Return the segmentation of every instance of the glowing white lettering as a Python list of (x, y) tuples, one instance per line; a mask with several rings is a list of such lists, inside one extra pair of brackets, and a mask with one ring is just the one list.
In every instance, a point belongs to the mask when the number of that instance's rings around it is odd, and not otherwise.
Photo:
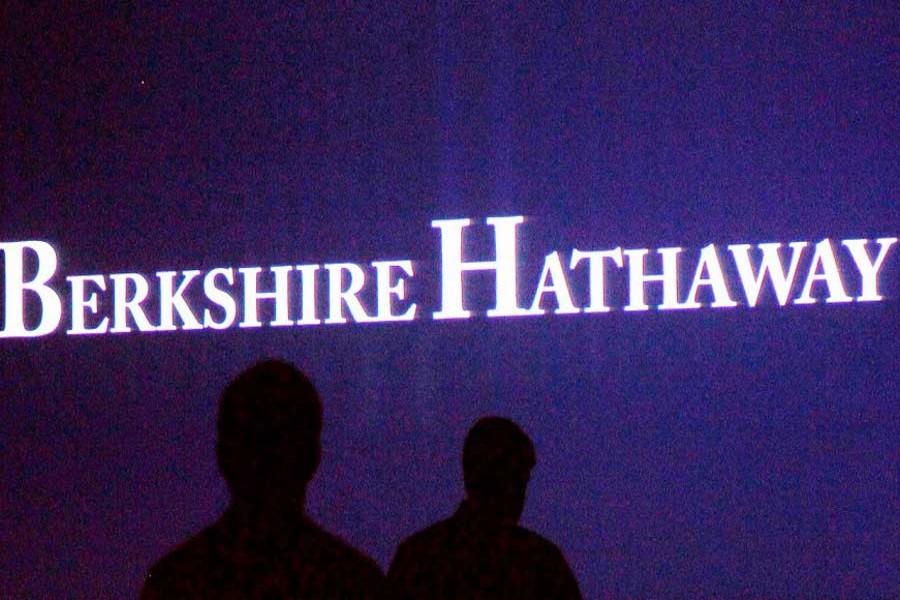
[(301, 273), (301, 284), (302, 296), (301, 305), (302, 315), (301, 319), (296, 322), (297, 325), (312, 325), (319, 324), (320, 320), (317, 318), (316, 289), (316, 282), (315, 277), (316, 273), (319, 269), (319, 265), (299, 265), (295, 268)]
[[(851, 302), (852, 298), (847, 295), (841, 278), (833, 248), (830, 240), (826, 239), (816, 244), (814, 253), (807, 278), (800, 296), (794, 300), (794, 304), (808, 304), (815, 303), (816, 299), (811, 296), (814, 283), (821, 281), (825, 283), (828, 289), (829, 295), (826, 299), (826, 303), (840, 303)], [(821, 272), (818, 271), (821, 266)]]
[(628, 258), (629, 276), (629, 303), (624, 310), (629, 311), (645, 311), (650, 309), (645, 300), (645, 283), (661, 282), (663, 286), (663, 302), (658, 306), (658, 310), (668, 310), (684, 308), (686, 307), (678, 302), (677, 258), (684, 248), (661, 248), (657, 251), (662, 257), (662, 274), (646, 275), (644, 271), (644, 257), (649, 253), (649, 249), (642, 249), (624, 250), (624, 255)]
[[(347, 320), (343, 312), (343, 306), (346, 306), (353, 320), (357, 322), (366, 322), (371, 320), (357, 296), (365, 286), (365, 274), (361, 267), (352, 263), (339, 263), (335, 264), (326, 264), (324, 268), (328, 271), (329, 279), (329, 316), (323, 321), (327, 324), (347, 323)], [(347, 288), (343, 288), (343, 275), (346, 271), (350, 277)]]
[(234, 271), (230, 268), (217, 268), (208, 272), (204, 278), (204, 292), (207, 298), (223, 311), (222, 320), (216, 320), (208, 307), (204, 312), (204, 327), (218, 330), (230, 328), (235, 321), (237, 310), (235, 300), (228, 292), (216, 286), (216, 279), (221, 276), (229, 286), (234, 284)]
[(585, 252), (575, 249), (572, 254), (570, 269), (574, 270), (584, 257), (588, 259), (589, 279), (589, 305), (584, 309), (584, 313), (601, 313), (611, 311), (610, 307), (606, 305), (604, 259), (611, 259), (618, 268), (623, 268), (623, 256), (621, 247), (605, 251), (593, 251)]
[[(517, 247), (524, 216), (494, 216), (477, 227), (471, 219), (440, 219), (430, 222), (440, 241), (439, 269), (440, 307), (430, 314), (435, 320), (467, 319), (479, 311), (488, 318), (607, 313), (613, 310), (640, 311), (757, 306), (765, 298), (764, 287), (771, 291), (779, 306), (824, 303), (877, 302), (884, 300), (880, 287), (897, 237), (858, 239), (731, 244), (723, 255), (714, 243), (693, 250), (680, 247), (649, 248), (573, 249), (567, 262), (564, 248), (545, 251), (541, 268), (524, 260)], [(46, 241), (0, 242), (2, 273), (0, 339), (46, 336), (60, 328), (64, 305), (69, 312), (68, 335), (187, 330), (306, 326), (326, 324), (410, 322), (419, 317), (421, 283), (411, 286), (415, 273), (412, 259), (376, 260), (364, 265), (351, 262), (161, 271), (151, 277), (135, 272), (107, 274), (57, 276), (58, 252)], [(487, 235), (494, 248), (492, 260), (465, 260), (464, 236)], [(493, 277), (495, 302), (465, 296), (473, 272)], [(519, 304), (519, 276), (533, 283), (528, 308)], [(159, 310), (158, 325), (147, 317)], [(689, 285), (686, 296), (680, 295), (680, 286)]]
[(463, 273), (474, 271), (494, 271), (496, 279), (496, 306), (486, 312), (488, 317), (499, 317), (518, 316), (530, 314), (527, 309), (519, 307), (517, 293), (517, 250), (516, 227), (525, 221), (523, 216), (513, 217), (490, 217), (485, 221), (495, 229), (495, 261), (464, 262), (462, 258), (462, 230), (471, 224), (471, 219), (436, 220), (432, 222), (432, 227), (441, 230), (442, 300), (441, 309), (433, 314), (433, 319), (455, 319), (468, 318), (472, 313), (463, 308)]
[(787, 302), (799, 264), (803, 249), (807, 247), (809, 243), (800, 241), (788, 244), (792, 251), (790, 265), (786, 274), (778, 251), (783, 246), (779, 243), (764, 243), (757, 246), (762, 253), (763, 257), (758, 273), (754, 274), (749, 255), (752, 246), (745, 244), (730, 245), (729, 249), (733, 256), (749, 307), (756, 306), (763, 283), (768, 273), (780, 305), (784, 306)]
[(571, 314), (581, 312), (574, 305), (569, 287), (558, 252), (554, 252), (546, 256), (544, 265), (529, 313), (534, 314), (543, 314), (547, 311), (542, 310), (540, 306), (544, 293), (552, 292), (556, 296), (557, 307), (554, 314)]
[[(51, 245), (42, 241), (27, 241), (23, 242), (0, 243), (0, 250), (3, 254), (5, 271), (4, 283), (5, 311), (4, 327), (0, 332), (0, 338), (33, 337), (48, 335), (58, 327), (62, 317), (62, 302), (57, 293), (47, 285), (57, 270), (57, 254)], [(35, 292), (41, 308), (39, 321), (33, 329), (28, 329), (25, 322), (25, 291)], [(35, 253), (37, 260), (37, 273), (31, 281), (25, 281), (24, 274), (26, 249)]]
[(244, 287), (244, 318), (238, 326), (242, 328), (262, 327), (262, 323), (258, 317), (258, 305), (260, 300), (275, 300), (275, 320), (271, 321), (270, 326), (290, 326), (294, 324), (289, 317), (288, 275), (293, 270), (293, 266), (274, 266), (270, 268), (275, 277), (275, 290), (271, 292), (258, 292), (258, 278), (262, 271), (261, 267), (243, 268), (237, 269), (243, 277)]
[(185, 300), (183, 295), (190, 283), (200, 274), (200, 270), (192, 270), (182, 272), (182, 283), (175, 289), (174, 282), (177, 272), (168, 271), (164, 272), (158, 272), (157, 276), (160, 282), (160, 320), (159, 331), (172, 331), (177, 329), (174, 321), (175, 313), (177, 313), (182, 323), (182, 328), (186, 330), (202, 329), (203, 325), (198, 321), (195, 315)]
[(400, 277), (392, 284), (392, 269), (399, 269), (409, 277), (413, 277), (413, 266), (411, 261), (407, 260), (397, 261), (378, 261), (371, 263), (376, 271), (377, 309), (375, 320), (380, 321), (410, 321), (414, 319), (417, 307), (415, 303), (411, 304), (403, 314), (397, 315), (392, 312), (392, 296), (402, 301), (406, 299), (405, 278)]
[[(113, 326), (108, 332), (115, 333), (123, 333), (133, 331), (128, 323), (128, 315), (130, 314), (134, 323), (139, 331), (153, 331), (157, 329), (149, 321), (141, 305), (147, 300), (150, 288), (147, 280), (143, 275), (136, 273), (110, 274), (113, 285), (114, 303)], [(133, 297), (128, 298), (129, 283), (133, 284), (134, 293)]]
[[(714, 243), (710, 244), (701, 250), (700, 258), (691, 287), (683, 307), (691, 309), (701, 308), (701, 304), (697, 299), (697, 295), (701, 286), (709, 286), (713, 293), (714, 301), (709, 305), (714, 308), (725, 307), (734, 307), (738, 304), (731, 299), (723, 272)], [(702, 276), (705, 270), (709, 276)]]
[(102, 292), (106, 290), (105, 278), (101, 275), (91, 275), (89, 276), (73, 276), (67, 277), (72, 289), (72, 325), (67, 334), (102, 334), (107, 332), (108, 328), (109, 318), (105, 317), (95, 327), (89, 328), (85, 326), (85, 310), (89, 309), (92, 314), (98, 313), (98, 292), (92, 292), (89, 297), (85, 299), (85, 287), (86, 283), (94, 283)]
[(880, 238), (876, 240), (880, 248), (876, 258), (874, 262), (870, 261), (866, 247), (868, 240), (860, 239), (845, 240), (841, 243), (848, 248), (860, 274), (862, 282), (860, 295), (855, 300), (860, 301), (879, 301), (884, 298), (878, 292), (877, 285), (879, 272), (882, 267), (888, 251), (899, 239), (895, 238)]

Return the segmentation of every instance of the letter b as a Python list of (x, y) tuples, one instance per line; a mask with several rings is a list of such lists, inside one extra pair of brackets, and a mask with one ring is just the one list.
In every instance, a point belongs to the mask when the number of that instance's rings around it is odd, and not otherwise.
[[(57, 293), (46, 284), (55, 274), (57, 266), (57, 254), (51, 245), (42, 241), (26, 241), (20, 242), (0, 243), (0, 252), (4, 257), (4, 268), (5, 272), (3, 293), (5, 304), (5, 316), (4, 327), (0, 332), (0, 338), (38, 337), (52, 333), (59, 325), (62, 315), (61, 301)], [(41, 307), (39, 321), (34, 329), (27, 329), (25, 321), (25, 291), (31, 291), (37, 294)], [(32, 250), (37, 255), (37, 273), (32, 281), (24, 281), (24, 258), (26, 249)]]

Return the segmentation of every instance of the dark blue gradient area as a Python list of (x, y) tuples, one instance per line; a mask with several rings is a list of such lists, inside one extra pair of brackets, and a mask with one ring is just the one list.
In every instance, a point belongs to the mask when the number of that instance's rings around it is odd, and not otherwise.
[[(898, 8), (896, 3), (605, 4), (598, 6), (387, 3), (383, 6), (253, 3), (254, 8), (133, 5), (38, 7), (12, 2), (3, 13), (0, 241), (47, 240), (59, 252), (58, 288), (65, 275), (406, 259), (417, 267), (408, 293), (420, 306), (415, 322), (70, 336), (61, 328), (45, 338), (0, 340), (0, 597), (11, 598), (134, 598), (150, 563), (221, 513), (228, 500), (215, 461), (215, 410), (219, 392), (236, 373), (263, 356), (282, 356), (307, 371), (320, 390), (325, 408), (323, 464), (310, 487), (309, 514), (386, 567), (400, 539), (453, 512), (462, 495), (460, 456), (465, 432), (478, 417), (491, 412), (512, 417), (533, 437), (538, 455), (522, 523), (560, 545), (588, 598), (900, 598), (900, 443), (898, 311), (900, 260), (895, 246), (881, 273), (882, 302), (779, 306), (769, 291), (755, 308), (633, 312), (586, 314), (488, 319), (476, 296), (471, 320), (435, 321), (440, 299), (439, 238), (432, 219), (476, 218), (470, 260), (492, 258), (484, 217), (522, 214), (520, 292), (530, 302), (545, 253), (580, 249), (686, 247), (693, 258), (704, 245), (898, 236), (900, 170)], [(472, 281), (493, 294), (491, 276), (472, 275)]]

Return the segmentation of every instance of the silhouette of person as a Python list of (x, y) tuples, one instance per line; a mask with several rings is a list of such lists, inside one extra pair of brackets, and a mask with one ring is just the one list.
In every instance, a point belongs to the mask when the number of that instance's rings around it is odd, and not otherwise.
[(304, 513), (305, 491), (319, 464), (322, 408), (317, 392), (309, 380), (291, 364), (277, 360), (265, 360), (244, 371), (223, 391), (218, 414), (217, 459), (231, 496), (230, 506), (220, 519), (177, 548), (150, 568), (141, 596), (142, 600), (192, 599), (367, 599), (380, 597), (384, 578), (376, 563), (312, 522)]
[(391, 598), (402, 600), (419, 599), (468, 599), (565, 600), (582, 598), (577, 583), (561, 551), (553, 544), (535, 533), (517, 525), (522, 512), (531, 471), (536, 462), (533, 444), (526, 434), (512, 421), (498, 417), (484, 417), (473, 426), (464, 442), (463, 469), (466, 495), (455, 514), (413, 535), (401, 543), (388, 570), (388, 587)]

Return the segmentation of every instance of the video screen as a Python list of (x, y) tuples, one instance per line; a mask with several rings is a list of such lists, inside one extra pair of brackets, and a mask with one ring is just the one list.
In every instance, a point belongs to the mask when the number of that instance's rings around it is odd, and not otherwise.
[(220, 414), (229, 385), (252, 365), (271, 358), (292, 364), (309, 379), (321, 400), (321, 443), (297, 512), (372, 561), (380, 573), (397, 573), (401, 542), (443, 520), (462, 518), (482, 497), (463, 454), (484, 416), (514, 423), (533, 449), (520, 488), (525, 500), (507, 526), (550, 544), (584, 598), (887, 598), (900, 596), (897, 550), (900, 531), (900, 435), (898, 65), (895, 45), (900, 13), (894, 4), (517, 4), (391, 3), (376, 5), (265, 2), (251, 5), (11, 6), (2, 67), (2, 195), (0, 199), (0, 541), (0, 598), (137, 598), (153, 565), (236, 506)]

